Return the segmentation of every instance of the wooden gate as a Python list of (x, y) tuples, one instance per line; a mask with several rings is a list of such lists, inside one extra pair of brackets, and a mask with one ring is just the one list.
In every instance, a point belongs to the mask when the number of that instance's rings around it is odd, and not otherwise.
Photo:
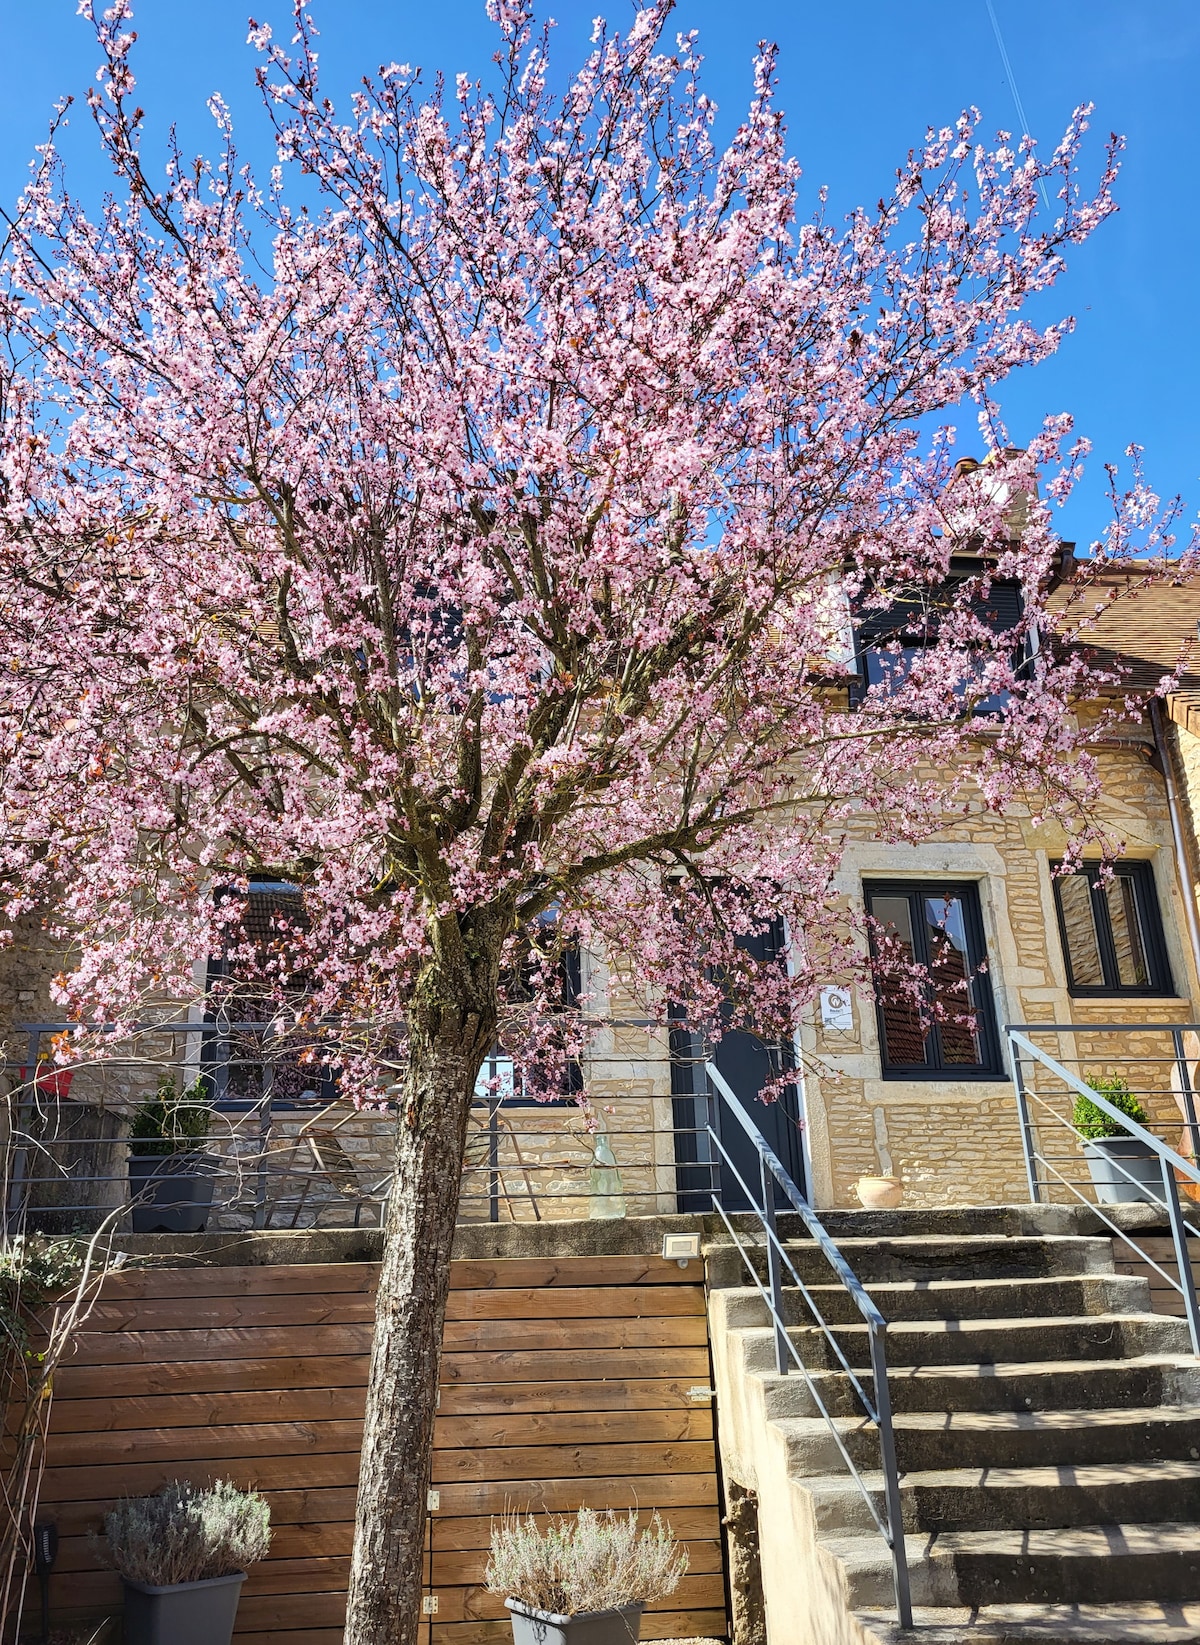
[[(228, 1478), (269, 1495), (275, 1529), (270, 1557), (250, 1574), (238, 1612), (238, 1645), (333, 1645), (341, 1639), (376, 1264), (346, 1262), (287, 1266), (150, 1268), (113, 1274), (76, 1355), (57, 1377), (42, 1518), (57, 1521), (63, 1541), (53, 1581), (54, 1610), (63, 1620), (116, 1608), (120, 1585), (98, 1563), (86, 1537), (114, 1497), (151, 1491), (170, 1478)], [(689, 1547), (692, 1566), (678, 1593), (645, 1616), (643, 1638), (724, 1636), (726, 1623), (701, 1263), (684, 1270), (655, 1256), (538, 1257), (454, 1261), (446, 1331), (426, 1557), (429, 1645), (490, 1645), (509, 1636), (503, 1607), (480, 1586), (491, 1518), (510, 1508), (571, 1510), (584, 1505), (659, 1510)]]

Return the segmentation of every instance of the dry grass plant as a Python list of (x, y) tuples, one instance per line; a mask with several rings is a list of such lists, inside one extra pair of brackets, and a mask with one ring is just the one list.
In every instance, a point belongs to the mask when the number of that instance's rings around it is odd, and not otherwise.
[(264, 1557), (270, 1544), (269, 1508), (265, 1499), (254, 1491), (242, 1491), (229, 1481), (218, 1481), (209, 1488), (174, 1480), (153, 1496), (123, 1499), (104, 1519), (108, 1559), (123, 1578), (151, 1586), (167, 1586), (221, 1577), (243, 1571)]
[(574, 1516), (553, 1516), (540, 1528), (532, 1515), (510, 1514), (492, 1528), (490, 1557), (484, 1580), (489, 1591), (503, 1598), (512, 1598), (533, 1609), (564, 1616), (616, 1608), (636, 1602), (649, 1602), (673, 1592), (687, 1569), (688, 1555), (656, 1512), (648, 1526), (639, 1530), (638, 1515), (633, 1509), (626, 1515), (584, 1508)]

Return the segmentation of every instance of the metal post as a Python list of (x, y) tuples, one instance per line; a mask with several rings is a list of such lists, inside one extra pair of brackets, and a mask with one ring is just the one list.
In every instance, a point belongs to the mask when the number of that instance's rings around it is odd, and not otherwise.
[[(216, 1032), (212, 1035), (214, 1104), (218, 1109), (228, 1101), (229, 1090), (229, 1067), (231, 1048), (228, 1030), (229, 1019), (226, 1007), (220, 1006), (215, 1017)], [(203, 1060), (203, 1041), (201, 1055)]]
[(910, 1586), (897, 1460), (888, 1381), (883, 1327), (870, 1320), (868, 1326), (875, 1404), (879, 1430), (886, 1513), (893, 1564), (894, 1588), (898, 1623), (901, 1628), (909, 1629), (913, 1626)]
[(1175, 1028), (1172, 1033), (1177, 1068), (1181, 1084), (1181, 1093), (1187, 1128), (1190, 1139), (1193, 1160), (1200, 1163), (1200, 1120), (1197, 1115), (1195, 1096), (1188, 1069), (1187, 1059), (1184, 1051), (1182, 1030)]
[[(500, 1098), (497, 1092), (489, 1098), (488, 1128), (489, 1202), (489, 1222), (499, 1223), (499, 1204), (500, 1180), (498, 1168), (499, 1154), (499, 1108)], [(491, 1078), (495, 1078), (495, 1065), (493, 1061)]]
[(1188, 1245), (1187, 1231), (1182, 1212), (1173, 1167), (1168, 1156), (1162, 1155), (1160, 1159), (1164, 1188), (1164, 1196), (1174, 1242), (1179, 1281), (1188, 1322), (1193, 1353), (1200, 1356), (1200, 1305), (1198, 1301)]
[(17, 1232), (28, 1190), (27, 1175), (29, 1147), (28, 1132), (37, 1108), (37, 1060), (40, 1043), (40, 1030), (29, 1030), (27, 1045), (26, 1068), (30, 1081), (29, 1093), (17, 1105), (15, 1116), (15, 1132), (18, 1143), (13, 1152), (6, 1207), (6, 1227), (9, 1232)]
[(265, 1228), (267, 1223), (267, 1159), (272, 1127), (272, 1111), (275, 1068), (273, 1057), (267, 1046), (268, 1031), (264, 1031), (263, 1041), (262, 1082), (262, 1095), (259, 1108), (259, 1145), (256, 1170), (254, 1228), (259, 1229)]
[(1013, 1077), (1031, 1204), (1041, 1204), (1041, 1189), (1038, 1177), (1034, 1134), (1025, 1086), (1019, 1048), (1010, 1040), (1010, 1052), (1012, 1060)]
[(776, 1367), (779, 1375), (786, 1376), (789, 1370), (789, 1348), (785, 1321), (781, 1263), (777, 1242), (777, 1229), (774, 1199), (774, 1179), (764, 1158), (760, 1156), (760, 1177), (763, 1200), (761, 1215), (767, 1235), (766, 1243), (768, 1279), (771, 1301)]

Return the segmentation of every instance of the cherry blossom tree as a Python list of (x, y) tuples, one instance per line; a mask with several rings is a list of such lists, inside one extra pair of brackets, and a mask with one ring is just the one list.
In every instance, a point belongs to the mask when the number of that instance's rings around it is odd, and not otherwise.
[[(718, 150), (695, 38), (666, 36), (670, 0), (647, 4), (620, 37), (597, 25), (589, 58), (558, 94), (525, 0), (488, 0), (500, 43), (490, 84), (424, 85), (408, 66), (384, 66), (340, 116), (319, 89), (315, 26), (299, 9), (288, 45), (251, 25), (278, 164), (261, 179), (240, 164), (226, 107), (214, 97), (218, 158), (148, 160), (135, 95), (129, 3), (84, 4), (104, 53), (90, 107), (117, 185), (96, 211), (71, 196), (52, 132), (8, 227), (0, 303), (8, 343), (0, 463), (5, 908), (10, 922), (48, 914), (75, 947), (59, 1001), (80, 1023), (133, 1024), (151, 999), (192, 1000), (197, 956), (239, 950), (237, 893), (265, 868), (302, 888), (305, 915), (252, 955), (283, 1020), (310, 1033), (334, 1023), (343, 1093), (395, 1106), (396, 1176), (387, 1216), (346, 1641), (414, 1641), (437, 1368), (468, 1109), (483, 1059), (498, 1039), (518, 1056), (577, 1050), (586, 1025), (556, 1010), (555, 959), (564, 941), (623, 958), (654, 1012), (680, 1001), (700, 1027), (732, 1000), (735, 1020), (790, 1031), (822, 983), (862, 963), (830, 888), (845, 830), (867, 818), (884, 840), (926, 838), (953, 807), (998, 809), (1019, 800), (1085, 838), (1095, 775), (1069, 707), (1090, 689), (1085, 662), (1047, 642), (1046, 593), (1059, 550), (1049, 515), (1080, 462), (1066, 419), (1050, 420), (1025, 454), (1008, 452), (993, 397), (1007, 373), (1050, 356), (1070, 322), (1036, 328), (1023, 312), (1063, 272), (1063, 257), (1112, 211), (1115, 141), (1088, 189), (1078, 179), (1086, 109), (1045, 161), (1029, 140), (982, 142), (974, 112), (925, 137), (878, 206), (840, 223), (806, 213), (763, 47), (745, 120)], [(917, 667), (848, 701), (847, 612), (944, 590), (952, 557), (971, 552), (976, 570), (954, 585)], [(790, 967), (756, 965), (738, 942), (782, 914), (793, 937)], [(975, 404), (989, 463), (955, 471), (950, 409)], [(1102, 559), (1122, 552), (1154, 506), (1140, 485), (1123, 502)], [(1001, 633), (986, 615), (993, 578), (1019, 583), (1024, 613)], [(1005, 713), (983, 725), (972, 704), (1008, 692)]]

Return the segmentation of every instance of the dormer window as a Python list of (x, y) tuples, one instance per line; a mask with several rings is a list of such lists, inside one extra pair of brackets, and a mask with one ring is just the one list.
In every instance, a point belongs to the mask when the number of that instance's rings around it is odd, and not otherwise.
[[(873, 687), (877, 696), (897, 695), (919, 670), (922, 656), (938, 644), (940, 616), (948, 609), (955, 595), (952, 581), (942, 594), (903, 595), (886, 608), (864, 612), (857, 629), (858, 683), (851, 688), (851, 703), (860, 704)], [(972, 602), (973, 615), (996, 634), (1008, 633), (1020, 623), (1023, 609), (1019, 585), (1014, 582), (994, 582), (985, 596)], [(954, 695), (964, 704), (971, 703), (971, 714), (982, 717), (1003, 715), (1012, 697), (1009, 689), (982, 690), (988, 657), (982, 652), (966, 666)], [(1018, 666), (1024, 659), (1024, 646), (1012, 661)]]

